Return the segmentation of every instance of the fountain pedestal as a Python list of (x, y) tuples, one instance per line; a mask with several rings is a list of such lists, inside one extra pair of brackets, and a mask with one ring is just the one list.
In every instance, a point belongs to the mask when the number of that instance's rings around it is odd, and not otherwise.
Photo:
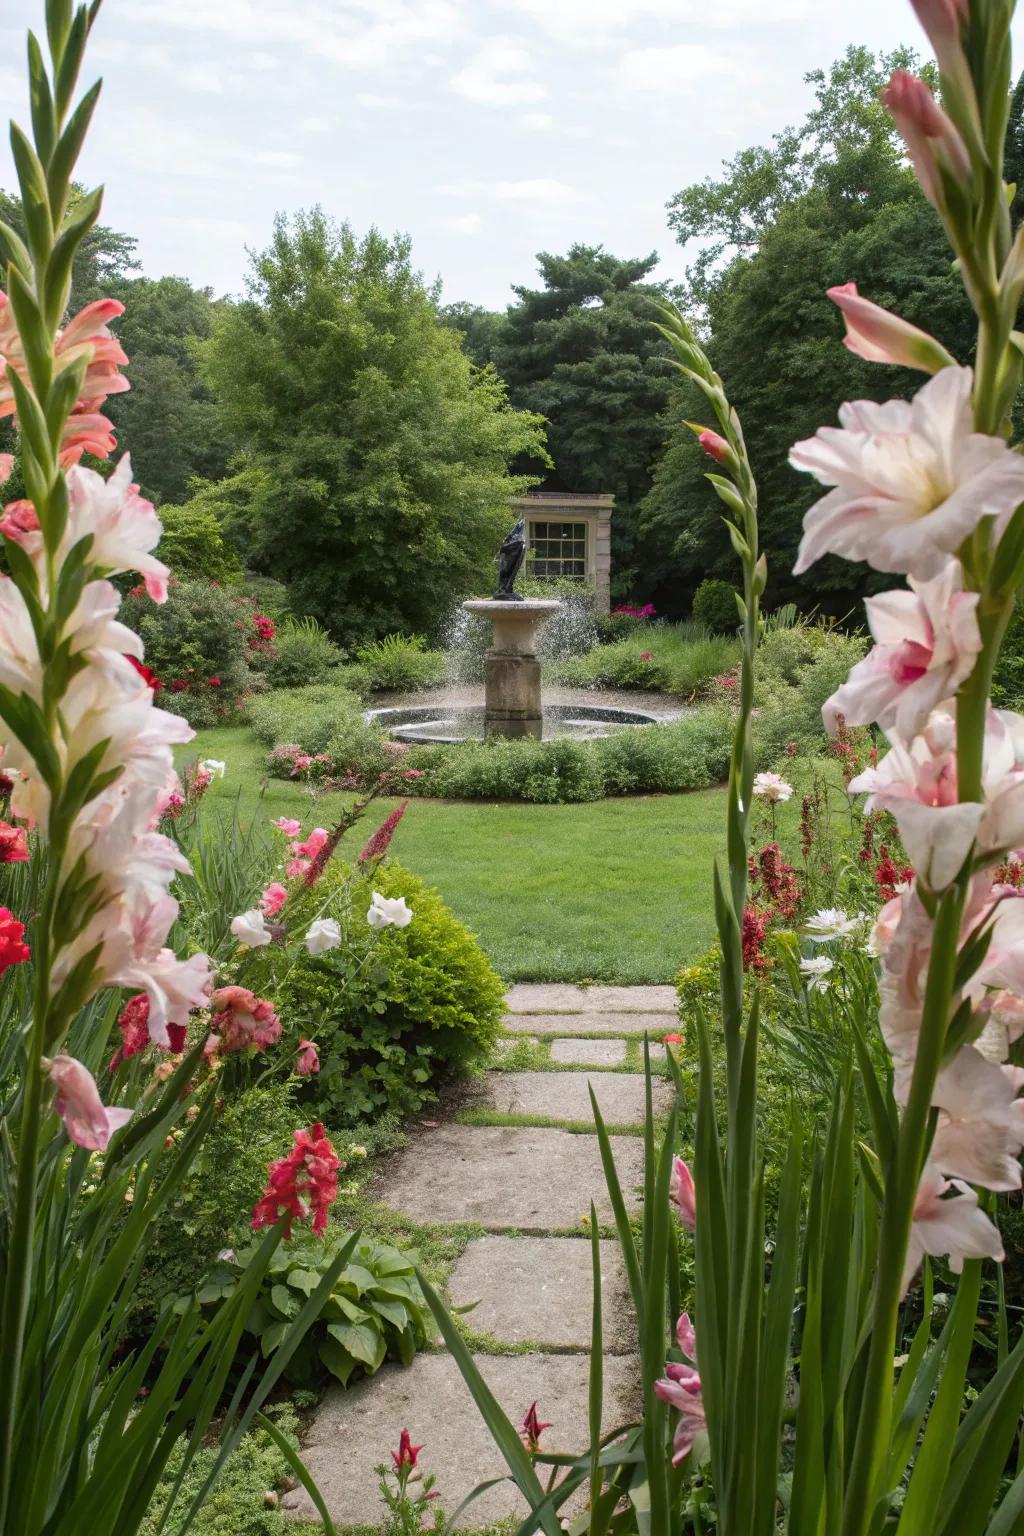
[(562, 606), (559, 601), (547, 599), (469, 600), (462, 604), (464, 611), (489, 618), (494, 626), (491, 647), (485, 658), (485, 736), (528, 737), (540, 739), (542, 734), (541, 669), (536, 656), (536, 636), (540, 625)]

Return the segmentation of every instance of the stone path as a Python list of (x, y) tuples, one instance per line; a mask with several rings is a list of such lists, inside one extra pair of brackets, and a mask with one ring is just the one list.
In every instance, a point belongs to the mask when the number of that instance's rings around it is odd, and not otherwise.
[[(643, 1079), (626, 1064), (638, 1061), (633, 1041), (646, 1030), (654, 1040), (678, 1027), (673, 988), (518, 985), (507, 995), (503, 1057), (512, 1046), (542, 1049), (556, 1070), (490, 1071), (475, 1089), (458, 1119), (419, 1130), (405, 1150), (391, 1161), (375, 1195), (392, 1208), (419, 1222), (480, 1224), (486, 1234), (470, 1242), (454, 1266), (447, 1291), (453, 1306), (474, 1308), (467, 1316), (481, 1373), (515, 1424), (536, 1398), (541, 1418), (553, 1422), (544, 1444), (554, 1450), (577, 1451), (585, 1447), (592, 1287), (590, 1244), (584, 1224), (593, 1199), (601, 1222), (611, 1224), (611, 1215), (596, 1135), (563, 1127), (592, 1121), (588, 1082), (613, 1133), (613, 1152), (626, 1199), (636, 1209), (642, 1159)], [(421, 1466), (435, 1474), (449, 1515), (476, 1485), (506, 1472), (456, 1366), (439, 1344), (405, 1369), (393, 1364), (347, 1391), (332, 1387), (317, 1410), (303, 1452), (338, 1527), (380, 1524), (381, 1510), (375, 1470), (407, 1427), (415, 1443), (424, 1442)], [(602, 1241), (606, 1429), (630, 1419), (637, 1412), (638, 1360), (625, 1279), (617, 1243)], [(527, 1510), (514, 1486), (506, 1481), (480, 1498), (459, 1523), (474, 1530)], [(302, 1488), (286, 1496), (283, 1507), (294, 1515), (313, 1520), (316, 1513)], [(655, 1081), (656, 1108), (667, 1105), (667, 1086)]]

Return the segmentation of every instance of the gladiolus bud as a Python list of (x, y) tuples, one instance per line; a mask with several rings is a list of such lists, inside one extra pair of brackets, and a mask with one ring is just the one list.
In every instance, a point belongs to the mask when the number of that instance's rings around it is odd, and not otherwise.
[(938, 104), (926, 83), (905, 71), (896, 71), (881, 96), (906, 144), (908, 153), (923, 191), (940, 213), (945, 212), (946, 200), (942, 182), (943, 173), (962, 185), (970, 181), (972, 169), (969, 153), (957, 128)]
[(696, 1191), (691, 1171), (683, 1159), (677, 1156), (674, 1159), (670, 1187), (670, 1198), (677, 1208), (683, 1224), (691, 1231), (696, 1230)]
[(554, 1426), (550, 1423), (540, 1422), (537, 1410), (537, 1402), (534, 1401), (524, 1416), (524, 1420), (520, 1428), (520, 1433), (528, 1450), (535, 1455), (540, 1449), (540, 1437), (544, 1430)]
[(827, 295), (841, 311), (846, 325), (845, 347), (864, 360), (906, 367), (934, 374), (955, 361), (937, 340), (922, 330), (859, 295), (856, 284), (851, 282), (827, 290)]
[(719, 463), (725, 465), (735, 462), (735, 456), (728, 442), (718, 433), (710, 429), (706, 429), (698, 434), (698, 442), (705, 452)]
[(932, 46), (942, 74), (962, 82), (965, 76), (969, 79), (969, 72), (962, 44), (962, 29), (969, 19), (968, 0), (911, 0), (915, 13)]

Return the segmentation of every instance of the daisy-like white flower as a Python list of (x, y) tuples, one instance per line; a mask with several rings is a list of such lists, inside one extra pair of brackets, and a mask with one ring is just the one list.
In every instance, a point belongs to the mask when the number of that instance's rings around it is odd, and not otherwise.
[(813, 942), (825, 942), (851, 936), (860, 928), (862, 920), (860, 916), (850, 917), (843, 908), (820, 909), (807, 920), (804, 929)]
[(810, 991), (825, 992), (828, 988), (828, 978), (835, 965), (832, 959), (825, 955), (820, 955), (802, 959), (800, 963), (800, 973), (804, 978)]
[(774, 803), (789, 801), (793, 793), (793, 787), (778, 774), (773, 772), (761, 772), (756, 775), (753, 782), (753, 794)]

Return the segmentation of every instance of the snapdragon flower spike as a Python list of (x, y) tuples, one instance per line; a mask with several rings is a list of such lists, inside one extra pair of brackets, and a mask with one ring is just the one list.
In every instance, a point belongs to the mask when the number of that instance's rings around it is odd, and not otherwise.
[(267, 1186), (261, 1199), (253, 1209), (251, 1225), (254, 1230), (273, 1225), (283, 1216), (287, 1217), (284, 1230), (285, 1237), (290, 1238), (294, 1221), (310, 1218), (313, 1233), (321, 1236), (326, 1227), (330, 1208), (337, 1196), (338, 1172), (341, 1164), (321, 1122), (294, 1133), (294, 1147), (287, 1156), (269, 1166)]
[(844, 345), (863, 360), (903, 367), (935, 374), (945, 367), (955, 364), (955, 360), (937, 340), (924, 331), (861, 296), (854, 281), (827, 289), (827, 295), (841, 311), (846, 327)]
[(408, 807), (408, 801), (403, 801), (387, 818), (369, 839), (359, 855), (358, 862), (363, 863), (383, 856), (387, 851), (398, 827)]
[(424, 1448), (423, 1444), (415, 1446), (411, 1443), (411, 1437), (408, 1429), (402, 1429), (400, 1437), (399, 1450), (391, 1450), (390, 1454), (396, 1470), (400, 1470), (406, 1467), (413, 1469), (417, 1466), (419, 1454)]

